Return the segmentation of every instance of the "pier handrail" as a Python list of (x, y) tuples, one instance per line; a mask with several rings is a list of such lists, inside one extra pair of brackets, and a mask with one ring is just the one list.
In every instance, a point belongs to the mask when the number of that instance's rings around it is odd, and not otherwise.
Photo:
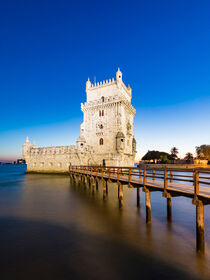
[(155, 168), (149, 167), (133, 167), (101, 166), (89, 166), (81, 165), (75, 166), (69, 165), (69, 171), (73, 171), (79, 173), (86, 174), (92, 177), (93, 175), (98, 176), (105, 177), (109, 179), (114, 176), (118, 181), (123, 177), (121, 176), (127, 177), (127, 183), (131, 185), (132, 179), (138, 178), (143, 179), (143, 185), (146, 185), (148, 179), (163, 181), (164, 191), (168, 188), (168, 183), (178, 182), (182, 182), (184, 187), (184, 183), (192, 183), (194, 190), (194, 197), (196, 198), (199, 194), (199, 189), (200, 185), (204, 185), (209, 186), (210, 184), (210, 169), (198, 168), (192, 168), (188, 169), (180, 168), (163, 168), (153, 167)]

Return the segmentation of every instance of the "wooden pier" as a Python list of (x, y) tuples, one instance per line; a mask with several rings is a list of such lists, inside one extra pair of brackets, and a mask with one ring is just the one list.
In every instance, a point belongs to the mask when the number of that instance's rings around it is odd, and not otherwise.
[(136, 188), (137, 192), (137, 207), (140, 207), (140, 188), (145, 192), (146, 206), (146, 223), (151, 223), (151, 202), (150, 193), (154, 191), (158, 191), (162, 192), (162, 196), (167, 199), (167, 218), (170, 223), (172, 220), (172, 197), (184, 196), (192, 199), (192, 203), (196, 206), (196, 251), (203, 254), (205, 249), (204, 228), (204, 206), (210, 203), (210, 169), (182, 169), (170, 168), (164, 169), (154, 168), (149, 168), (145, 169), (133, 167), (121, 167), (77, 166), (70, 166), (69, 168), (70, 178), (74, 181), (78, 180), (84, 182), (84, 188), (88, 183), (92, 190), (93, 193), (98, 190), (98, 180), (102, 180), (103, 184), (103, 199), (106, 199), (108, 192), (108, 182), (117, 182), (118, 186), (118, 192), (119, 208), (123, 207), (123, 185), (127, 185), (131, 188)]

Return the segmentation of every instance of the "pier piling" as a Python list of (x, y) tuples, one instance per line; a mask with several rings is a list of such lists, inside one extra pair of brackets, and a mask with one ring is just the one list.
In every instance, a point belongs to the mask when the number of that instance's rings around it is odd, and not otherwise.
[(171, 197), (167, 197), (167, 219), (170, 223), (172, 220), (172, 202)]
[(145, 191), (146, 203), (146, 223), (149, 223), (147, 224), (151, 223), (151, 205), (150, 192), (147, 188)]
[(118, 185), (119, 191), (119, 208), (122, 208), (123, 204), (123, 186), (119, 181)]
[(204, 229), (204, 205), (202, 201), (198, 200), (197, 199), (196, 206), (196, 248), (198, 253), (204, 253), (205, 249)]
[(137, 207), (140, 207), (140, 187), (137, 187)]

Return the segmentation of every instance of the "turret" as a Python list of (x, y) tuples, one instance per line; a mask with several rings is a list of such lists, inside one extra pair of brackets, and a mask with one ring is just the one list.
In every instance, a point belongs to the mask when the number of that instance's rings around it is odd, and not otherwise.
[(86, 91), (91, 88), (91, 83), (89, 79), (89, 77), (86, 83)]
[(27, 157), (27, 156), (30, 151), (31, 146), (32, 146), (29, 140), (28, 135), (24, 144), (23, 143), (23, 148), (22, 153), (24, 158)]
[(119, 151), (119, 153), (124, 151), (125, 145), (125, 137), (123, 133), (122, 132), (118, 132), (116, 136), (116, 149), (118, 153)]
[(116, 73), (116, 80), (118, 84), (122, 82), (122, 73), (118, 67), (118, 71)]
[(84, 136), (79, 136), (77, 140), (77, 151), (80, 152), (84, 152), (85, 150), (86, 141)]

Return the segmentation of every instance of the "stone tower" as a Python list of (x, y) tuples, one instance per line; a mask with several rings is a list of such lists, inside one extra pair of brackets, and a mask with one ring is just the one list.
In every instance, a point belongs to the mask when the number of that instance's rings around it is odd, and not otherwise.
[(82, 146), (77, 148), (81, 150), (90, 145), (93, 149), (93, 156), (87, 164), (100, 164), (124, 166), (133, 166), (136, 152), (136, 142), (133, 134), (135, 110), (131, 104), (131, 88), (125, 85), (122, 79), (122, 73), (119, 68), (116, 74), (116, 80), (110, 79), (99, 83), (91, 84), (89, 78), (86, 84), (86, 95), (87, 101), (83, 104), (81, 104), (81, 108), (84, 114), (84, 120), (80, 129), (80, 136), (77, 143)]
[(89, 79), (86, 83), (86, 102), (81, 104), (84, 120), (80, 127), (80, 135), (77, 140), (76, 146), (72, 145), (68, 146), (60, 146), (38, 147), (34, 144), (32, 145), (27, 137), (23, 147), (23, 156), (26, 160), (28, 172), (64, 173), (68, 171), (70, 165), (89, 165), (124, 166), (133, 166), (136, 152), (136, 142), (133, 134), (135, 110), (131, 104), (131, 88), (123, 83), (121, 70), (119, 68), (116, 74), (116, 79), (110, 79), (93, 85)]

